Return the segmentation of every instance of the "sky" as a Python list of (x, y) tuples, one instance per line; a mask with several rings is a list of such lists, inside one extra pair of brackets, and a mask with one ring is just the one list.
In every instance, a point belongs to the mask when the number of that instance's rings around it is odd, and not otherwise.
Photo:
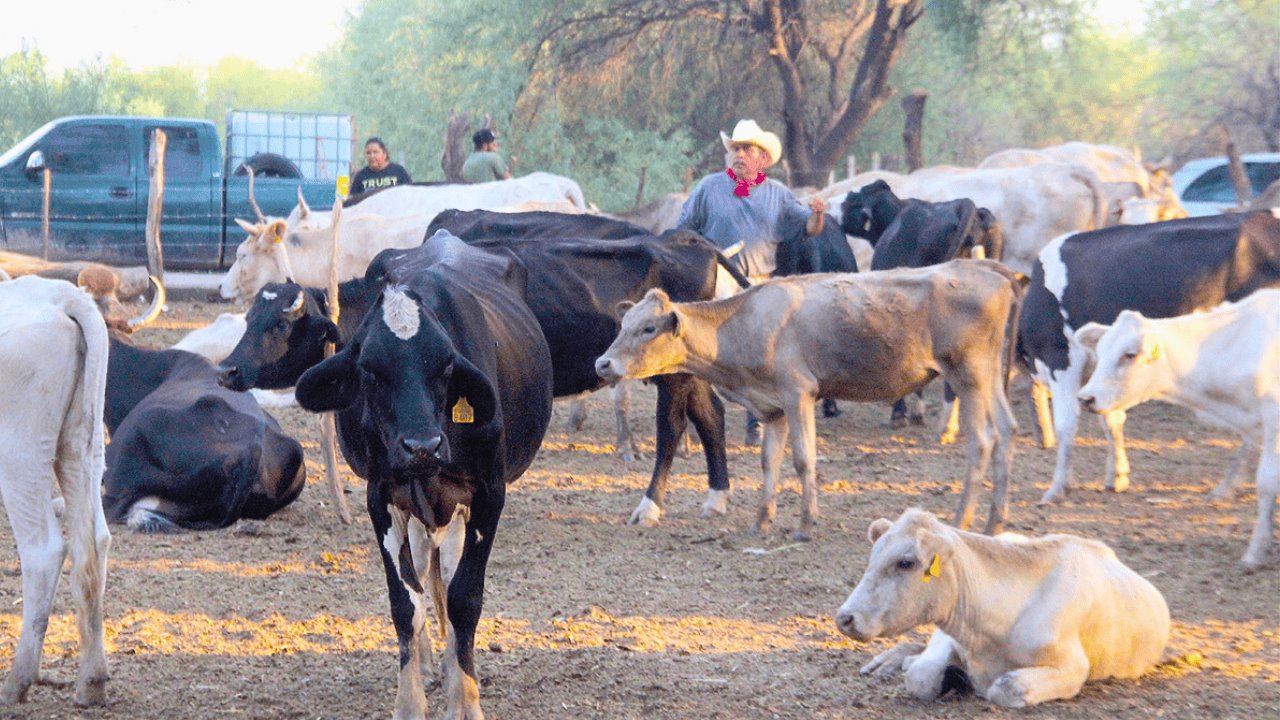
[(339, 39), (347, 12), (361, 5), (358, 0), (1, 0), (4, 7), (0, 24), (0, 58), (26, 48), (38, 48), (55, 68), (73, 67), (96, 56), (120, 58), (132, 69), (181, 63), (210, 66), (226, 55), (249, 58), (268, 68), (291, 69)]
[[(55, 68), (73, 67), (96, 56), (121, 58), (130, 69), (182, 63), (210, 66), (226, 55), (252, 59), (267, 68), (293, 69), (339, 39), (346, 14), (358, 8), (361, 0), (5, 0), (0, 25), (0, 58), (25, 48), (38, 48)], [(1097, 0), (1100, 21), (1118, 31), (1140, 26), (1144, 0)]]

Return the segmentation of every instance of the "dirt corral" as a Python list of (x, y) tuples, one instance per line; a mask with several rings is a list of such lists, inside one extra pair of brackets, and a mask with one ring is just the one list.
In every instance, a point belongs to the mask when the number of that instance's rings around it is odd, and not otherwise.
[[(561, 405), (534, 467), (512, 487), (489, 568), (485, 608), (477, 638), (482, 704), (489, 718), (866, 718), (927, 717), (1146, 718), (1159, 717), (1280, 718), (1280, 552), (1253, 576), (1236, 570), (1257, 513), (1253, 491), (1230, 503), (1212, 507), (1206, 497), (1223, 473), (1239, 441), (1168, 405), (1150, 405), (1131, 413), (1128, 428), (1134, 486), (1119, 496), (1100, 489), (1105, 448), (1095, 423), (1086, 418), (1077, 463), (1077, 487), (1064, 505), (1044, 509), (1035, 505), (1051, 479), (1054, 454), (1033, 446), (1027, 402), (1017, 397), (1015, 408), (1023, 433), (1016, 444), (1011, 529), (1026, 533), (1068, 532), (1101, 539), (1164, 593), (1175, 621), (1169, 659), (1143, 680), (1089, 684), (1078, 698), (1014, 713), (969, 696), (924, 704), (908, 699), (898, 679), (884, 683), (861, 676), (856, 669), (893, 641), (858, 644), (838, 634), (831, 618), (866, 565), (868, 522), (914, 505), (951, 516), (963, 467), (963, 446), (939, 447), (929, 429), (888, 430), (888, 406), (844, 404), (844, 417), (817, 421), (822, 521), (816, 541), (797, 545), (788, 539), (800, 512), (791, 466), (775, 529), (764, 538), (750, 533), (760, 486), (758, 452), (740, 444), (745, 413), (729, 408), (731, 501), (728, 515), (704, 521), (695, 516), (707, 490), (702, 455), (678, 460), (663, 524), (651, 530), (624, 526), (648, 481), (652, 458), (653, 391), (644, 387), (633, 398), (632, 425), (647, 441), (645, 458), (627, 469), (612, 453), (612, 417), (605, 394), (595, 396), (585, 430), (566, 435)], [(389, 716), (394, 697), (396, 654), (382, 570), (364, 508), (362, 480), (346, 473), (355, 525), (340, 525), (322, 483), (315, 419), (295, 407), (273, 412), (308, 450), (309, 484), (298, 502), (255, 528), (145, 537), (114, 526), (107, 591), (108, 707), (75, 710), (68, 687), (37, 685), (24, 706), (0, 710), (0, 718), (376, 718)], [(0, 541), (0, 665), (7, 673), (19, 632), (21, 583), (8, 524)], [(76, 642), (66, 581), (62, 582), (47, 640), (43, 672), (55, 680), (74, 679)], [(143, 343), (167, 345), (227, 307), (176, 302), (157, 327), (138, 333)], [(439, 692), (431, 693), (431, 718), (444, 712)]]

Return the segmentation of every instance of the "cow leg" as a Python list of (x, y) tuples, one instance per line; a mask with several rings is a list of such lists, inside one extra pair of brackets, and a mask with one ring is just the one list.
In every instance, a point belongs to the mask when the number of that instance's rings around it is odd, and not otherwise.
[[(496, 530), (505, 501), (502, 495), (502, 486), (498, 484), (498, 493), (477, 501), (467, 522), (461, 556), (448, 586), (447, 608), (449, 627), (444, 666), (444, 689), (447, 705), (443, 720), (483, 720), (479, 699), (479, 688), (474, 665), (474, 636), (482, 609), (486, 570)], [(442, 557), (446, 554), (442, 547)]]
[(995, 535), (1002, 531), (1004, 524), (1007, 519), (1014, 440), (1017, 433), (1017, 422), (1003, 385), (998, 383), (994, 386), (992, 397), (994, 429), (996, 435), (993, 453), (994, 467), (992, 500), (987, 525), (984, 532), (989, 535)]
[(959, 434), (959, 409), (955, 394), (949, 384), (944, 383), (944, 405), (945, 409), (943, 414), (944, 420), (939, 431), (940, 444), (945, 445), (954, 444)]
[(801, 485), (802, 502), (800, 528), (792, 533), (792, 540), (804, 542), (812, 540), (819, 514), (817, 501), (815, 399), (813, 395), (801, 394), (791, 400), (786, 416), (790, 436), (794, 468)]
[(1248, 470), (1249, 460), (1257, 451), (1250, 439), (1246, 436), (1242, 438), (1242, 444), (1235, 454), (1222, 481), (1209, 495), (1210, 501), (1215, 502), (1230, 501), (1236, 497), (1240, 490), (1240, 486)]
[(108, 556), (111, 539), (102, 505), (100, 483), (92, 471), (91, 442), (86, 442), (93, 434), (93, 427), (77, 427), (78, 433), (65, 433), (59, 442), (60, 461), (55, 467), (65, 501), (64, 519), (71, 560), (71, 591), (76, 604), (76, 614), (80, 646), (80, 670), (73, 697), (77, 706), (105, 705), (108, 674), (104, 642), (104, 600)]
[[(1052, 485), (1039, 502), (1043, 505), (1063, 499), (1069, 490), (1071, 478), (1071, 457), (1074, 447), (1080, 410), (1076, 399), (1081, 383), (1080, 370), (1084, 364), (1084, 351), (1073, 344), (1070, 351), (1068, 367), (1053, 374), (1048, 383), (1053, 398), (1052, 407), (1055, 431), (1058, 442), (1058, 456)], [(1040, 376), (1048, 375), (1047, 369), (1037, 361)]]
[(425, 720), (427, 709), (425, 691), (421, 670), (421, 643), (418, 636), (423, 630), (426, 608), (422, 592), (409, 585), (405, 578), (417, 576), (416, 561), (411, 561), (411, 567), (401, 567), (402, 560), (410, 560), (411, 548), (408, 530), (409, 516), (391, 504), (379, 482), (369, 482), (367, 486), (367, 506), (386, 576), (391, 614), (398, 641), (398, 664), (397, 687), (393, 720)]
[(894, 402), (892, 407), (890, 425), (892, 429), (904, 429), (907, 425), (907, 408), (905, 398), (899, 398)]
[(946, 671), (949, 666), (961, 664), (957, 643), (942, 630), (935, 629), (923, 651), (918, 656), (905, 658), (903, 662), (905, 688), (912, 697), (921, 700), (934, 700), (941, 696), (946, 688)]
[(909, 400), (908, 411), (908, 420), (911, 425), (916, 426), (925, 426), (925, 404), (923, 387), (915, 392), (914, 397)]
[(570, 411), (565, 423), (564, 430), (567, 433), (572, 433), (580, 431), (584, 426), (587, 415), (587, 399), (591, 393), (589, 392), (584, 392), (570, 398)]
[(821, 400), (822, 414), (823, 418), (835, 418), (840, 416), (844, 413), (839, 408), (836, 399), (825, 398)]
[(1056, 654), (1060, 664), (1051, 666), (1037, 666), (1017, 669), (1000, 676), (986, 691), (985, 696), (991, 702), (1006, 707), (1025, 707), (1053, 700), (1071, 698), (1079, 693), (1088, 676), (1089, 663), (1083, 649), (1076, 641), (1073, 647), (1065, 648)]
[(1033, 378), (1031, 384), (1031, 392), (1033, 407), (1036, 419), (1036, 426), (1042, 449), (1052, 449), (1056, 444), (1056, 438), (1050, 404), (1049, 390), (1046, 384), (1038, 379)]
[(613, 406), (617, 432), (615, 443), (615, 451), (620, 454), (624, 463), (628, 465), (636, 460), (640, 452), (629, 426), (628, 417), (630, 402), (630, 390), (631, 384), (627, 381), (620, 381), (610, 387), (610, 396)]
[(958, 529), (968, 529), (972, 523), (977, 491), (981, 488), (989, 467), (994, 443), (991, 401), (966, 377), (960, 404), (962, 430), (968, 439), (967, 448), (967, 473), (953, 524)]
[(788, 433), (787, 421), (785, 415), (779, 414), (774, 417), (764, 421), (764, 428), (761, 454), (762, 474), (762, 494), (755, 531), (763, 535), (771, 528), (776, 515), (776, 503), (781, 465), (784, 457)]
[(700, 517), (710, 517), (712, 513), (723, 515), (727, 510), (727, 504), (730, 488), (727, 467), (727, 457), (724, 412), (724, 405), (708, 383), (695, 378), (689, 389), (686, 416), (691, 420), (703, 446), (708, 469), (708, 496), (700, 511)]
[(1271, 546), (1277, 497), (1280, 492), (1280, 418), (1274, 417), (1264, 418), (1263, 429), (1263, 448), (1256, 477), (1256, 490), (1258, 506), (1258, 513), (1249, 546), (1242, 560), (1242, 566), (1248, 572), (1254, 572), (1263, 566), (1269, 546)]
[(1130, 468), (1125, 447), (1124, 434), (1124, 425), (1127, 415), (1125, 411), (1119, 411), (1102, 414), (1099, 418), (1102, 428), (1108, 439), (1107, 478), (1105, 487), (1116, 492), (1123, 492), (1128, 489), (1130, 481)]
[(0, 466), (0, 491), (18, 549), (22, 583), (22, 626), (10, 673), (0, 689), (0, 706), (23, 702), (30, 685), (37, 680), (44, 639), (66, 549), (51, 503), (51, 477), (48, 473), (48, 458), (52, 457), (52, 448), (21, 448), (15, 456), (7, 457)]
[(749, 447), (759, 446), (761, 442), (760, 426), (761, 424), (760, 418), (752, 411), (748, 408), (743, 444)]
[(686, 375), (668, 375), (652, 378), (657, 389), (655, 464), (651, 481), (640, 502), (628, 520), (628, 525), (656, 526), (659, 522), (663, 511), (667, 481), (674, 458), (676, 444), (684, 433), (688, 422), (686, 415), (688, 385), (693, 377)]

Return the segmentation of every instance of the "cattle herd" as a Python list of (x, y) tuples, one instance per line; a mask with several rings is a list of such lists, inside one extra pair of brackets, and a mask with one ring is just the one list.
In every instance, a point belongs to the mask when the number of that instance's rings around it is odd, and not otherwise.
[[(657, 388), (653, 474), (628, 523), (660, 525), (672, 466), (690, 424), (704, 451), (708, 490), (701, 515), (725, 514), (730, 498), (724, 402), (739, 403), (762, 421), (762, 493), (753, 530), (764, 535), (775, 521), (784, 455), (789, 446), (802, 497), (793, 540), (805, 543), (819, 534), (817, 407), (834, 416), (837, 400), (893, 403), (895, 428), (924, 418), (903, 400), (942, 379), (953, 419), (938, 440), (964, 443), (963, 486), (950, 523), (919, 509), (869, 523), (870, 558), (859, 583), (833, 616), (840, 631), (858, 641), (897, 636), (921, 624), (937, 627), (927, 644), (904, 642), (877, 655), (862, 671), (882, 677), (902, 672), (909, 695), (929, 701), (966, 686), (995, 705), (1019, 707), (1077, 695), (1085, 681), (1143, 676), (1164, 657), (1172, 620), (1163, 595), (1101, 542), (1072, 535), (1022, 536), (1004, 532), (1016, 471), (1010, 388), (1032, 387), (1038, 441), (1059, 454), (1046, 506), (1069, 493), (1080, 408), (1097, 415), (1108, 437), (1107, 488), (1120, 493), (1130, 484), (1123, 432), (1127, 410), (1150, 399), (1166, 399), (1240, 436), (1241, 452), (1213, 496), (1233, 498), (1255, 458), (1258, 515), (1240, 564), (1249, 573), (1267, 567), (1280, 479), (1280, 212), (1259, 211), (1185, 220), (1163, 171), (1146, 168), (1122, 148), (1071, 143), (1053, 148), (999, 152), (975, 168), (927, 168), (908, 175), (871, 172), (819, 192), (841, 205), (820, 236), (790, 238), (778, 247), (778, 277), (752, 287), (727, 250), (647, 212), (642, 226), (590, 212), (575, 182), (545, 173), (475, 186), (425, 185), (382, 190), (325, 213), (300, 204), (290, 217), (240, 222), (248, 235), (220, 287), (223, 297), (249, 305), (165, 350), (131, 343), (126, 330), (154, 319), (165, 298), (160, 284), (144, 317), (126, 320), (113, 293), (142, 294), (147, 278), (82, 265), (64, 270), (0, 256), (0, 373), (9, 398), (0, 408), (0, 486), (22, 565), (22, 629), (0, 704), (21, 703), (36, 677), (63, 556), (69, 551), (81, 644), (75, 703), (102, 704), (107, 694), (102, 612), (111, 522), (145, 533), (222, 528), (268, 516), (296, 500), (306, 484), (303, 448), (264, 406), (295, 402), (309, 412), (335, 412), (342, 456), (364, 482), (399, 650), (393, 718), (426, 718), (429, 687), (438, 680), (447, 718), (482, 718), (474, 648), (490, 558), (510, 484), (533, 464), (552, 418), (552, 402), (638, 379)], [(993, 491), (983, 535), (971, 531), (978, 494), (989, 474)], [(624, 395), (619, 395), (617, 453), (632, 457)], [(447, 642), (437, 677), (427, 623), (436, 622)]]

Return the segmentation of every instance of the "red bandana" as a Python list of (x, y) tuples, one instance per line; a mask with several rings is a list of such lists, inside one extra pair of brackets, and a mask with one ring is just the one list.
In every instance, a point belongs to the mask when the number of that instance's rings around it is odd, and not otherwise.
[(758, 186), (765, 182), (766, 178), (765, 173), (760, 172), (753, 181), (738, 178), (731, 168), (727, 168), (726, 173), (736, 184), (733, 194), (738, 197), (749, 197), (749, 189), (753, 186)]

